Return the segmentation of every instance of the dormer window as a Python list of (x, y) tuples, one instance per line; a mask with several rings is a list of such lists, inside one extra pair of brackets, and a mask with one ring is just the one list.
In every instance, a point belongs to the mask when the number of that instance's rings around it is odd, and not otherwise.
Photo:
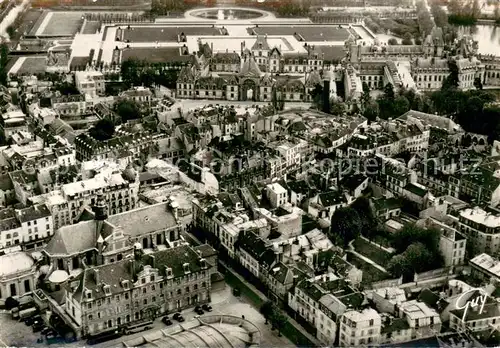
[(166, 275), (167, 279), (172, 279), (173, 277), (173, 273), (172, 268), (168, 267), (166, 267)]
[(88, 299), (92, 299), (92, 291), (88, 290), (86, 290), (85, 293), (86, 298)]
[(104, 285), (103, 288), (105, 295), (111, 295), (111, 289), (109, 285)]
[(183, 264), (184, 274), (189, 274), (190, 272), (189, 263), (185, 263)]
[(203, 258), (202, 258), (198, 261), (200, 262), (200, 266), (202, 269), (206, 269), (207, 268), (207, 264), (205, 259)]
[(122, 286), (125, 290), (129, 290), (130, 288), (130, 284), (128, 280), (123, 280), (122, 282)]

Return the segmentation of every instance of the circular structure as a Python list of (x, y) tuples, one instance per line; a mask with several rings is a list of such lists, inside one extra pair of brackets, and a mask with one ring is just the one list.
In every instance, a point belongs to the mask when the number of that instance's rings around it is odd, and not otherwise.
[(48, 281), (54, 284), (59, 284), (65, 282), (69, 277), (68, 273), (66, 271), (62, 270), (56, 270), (49, 276)]
[(35, 263), (31, 256), (24, 252), (15, 252), (13, 253), (7, 254), (0, 256), (0, 277), (8, 277), (15, 274), (30, 271), (33, 267)]
[(185, 15), (186, 18), (193, 18), (211, 20), (251, 20), (266, 17), (272, 16), (272, 14), (268, 12), (256, 9), (242, 8), (211, 8), (207, 9), (197, 9), (187, 12)]
[(261, 340), (261, 334), (258, 328), (254, 324), (249, 321), (236, 316), (226, 315), (211, 315), (204, 317), (200, 317), (182, 325), (184, 329), (174, 326), (162, 330), (158, 332), (147, 333), (142, 336), (122, 343), (127, 347), (160, 348), (195, 347), (219, 348), (221, 347), (244, 348), (256, 348), (260, 346)]

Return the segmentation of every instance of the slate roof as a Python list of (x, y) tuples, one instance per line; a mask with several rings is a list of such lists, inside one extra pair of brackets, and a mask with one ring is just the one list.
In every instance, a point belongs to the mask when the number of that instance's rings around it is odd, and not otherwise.
[(240, 55), (238, 53), (234, 52), (218, 52), (213, 56), (212, 61), (213, 63), (218, 64), (216, 63), (231, 64), (239, 64), (241, 61)]
[(247, 252), (251, 256), (261, 264), (262, 266), (267, 267), (271, 266), (275, 259), (275, 255), (273, 250), (267, 247), (265, 241), (256, 234), (251, 231), (240, 232), (238, 239), (239, 247)]
[(95, 220), (76, 223), (78, 224), (69, 225), (59, 228), (49, 242), (44, 250), (49, 256), (63, 255), (67, 256), (81, 253), (96, 248), (97, 239), (96, 224)]
[(260, 77), (261, 73), (261, 71), (253, 57), (248, 57), (250, 58), (246, 58), (242, 65), (240, 72), (240, 76), (259, 77)]
[(324, 192), (319, 194), (319, 201), (324, 207), (328, 207), (339, 204), (343, 203), (345, 200), (343, 194), (339, 191), (330, 191), (328, 192)]
[(365, 175), (361, 174), (356, 174), (348, 176), (347, 176), (342, 179), (340, 183), (341, 186), (346, 188), (350, 190), (351, 192), (358, 188), (367, 178)]
[(285, 284), (293, 280), (293, 273), (291, 268), (284, 264), (280, 262), (270, 269), (269, 274), (272, 277), (279, 283), (281, 284)]
[(9, 175), (7, 174), (0, 174), (0, 190), (5, 191), (9, 190), (13, 190), (14, 188), (12, 181)]
[(259, 50), (270, 50), (270, 47), (267, 40), (267, 36), (262, 36), (258, 35), (256, 40), (253, 46), (252, 47), (252, 51)]
[(202, 257), (204, 258), (208, 258), (214, 256), (215, 256), (218, 254), (216, 250), (211, 246), (207, 244), (203, 244), (194, 247), (194, 250), (198, 252), (201, 252)]
[[(158, 269), (162, 275), (166, 275), (166, 267), (171, 267), (174, 278), (185, 276), (184, 268), (184, 264), (189, 264), (189, 271), (192, 273), (198, 272), (202, 270), (201, 263), (199, 262), (200, 258), (197, 252), (189, 245), (180, 246), (156, 252), (150, 255), (154, 257), (154, 268)], [(147, 259), (148, 255), (144, 258)]]
[(22, 223), (29, 221), (35, 220), (51, 216), (51, 213), (45, 204), (38, 204), (40, 205), (35, 205), (19, 210), (17, 214), (18, 216), (19, 221)]
[(410, 183), (406, 185), (404, 189), (408, 191), (421, 197), (424, 197), (427, 193), (428, 191), (412, 183)]

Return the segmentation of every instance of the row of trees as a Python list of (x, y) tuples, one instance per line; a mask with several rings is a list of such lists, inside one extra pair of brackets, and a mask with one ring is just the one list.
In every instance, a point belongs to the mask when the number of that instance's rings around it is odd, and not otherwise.
[(426, 36), (430, 34), (435, 25), (435, 24), (427, 7), (427, 4), (425, 0), (419, 0), (416, 5), (418, 21), (421, 35), (425, 38)]
[(261, 306), (260, 311), (264, 317), (266, 326), (270, 322), (272, 326), (271, 330), (278, 329), (278, 336), (281, 337), (282, 335), (281, 333), (288, 320), (286, 315), (279, 309), (277, 305), (270, 301), (267, 301)]
[(129, 59), (122, 63), (121, 69), (123, 82), (129, 86), (134, 85), (143, 85), (147, 87), (150, 87), (156, 84), (158, 85), (162, 85), (168, 88), (175, 89), (178, 75), (182, 65), (180, 62), (169, 67), (166, 67), (163, 63), (154, 64), (146, 63), (148, 62)]
[(409, 33), (413, 36), (417, 37), (421, 35), (420, 34), (418, 23), (415, 19), (405, 18), (379, 18), (373, 15), (365, 17), (365, 24), (369, 29), (375, 33), (384, 33), (388, 31), (398, 36), (403, 37), (405, 33)]
[(8, 47), (6, 43), (2, 43), (0, 46), (0, 84), (5, 86), (7, 83), (7, 71), (8, 55), (9, 51)]
[(450, 0), (448, 4), (449, 15), (448, 18), (449, 23), (460, 25), (474, 25), (477, 21), (481, 14), (481, 9), (478, 0), (468, 1)]

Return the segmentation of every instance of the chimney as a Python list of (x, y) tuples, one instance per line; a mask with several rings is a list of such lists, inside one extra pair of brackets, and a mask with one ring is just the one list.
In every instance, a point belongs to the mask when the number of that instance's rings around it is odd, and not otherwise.
[(135, 282), (136, 273), (135, 275), (135, 261), (136, 260), (132, 259), (130, 260), (129, 261), (130, 272), (132, 276), (132, 278)]
[(213, 52), (213, 41), (211, 44), (211, 52), (213, 55), (214, 50)]
[(156, 262), (155, 257), (154, 255), (150, 255), (150, 264), (152, 268), (156, 268)]
[(100, 284), (100, 278), (99, 271), (98, 269), (94, 269), (95, 282), (97, 286), (98, 285)]

